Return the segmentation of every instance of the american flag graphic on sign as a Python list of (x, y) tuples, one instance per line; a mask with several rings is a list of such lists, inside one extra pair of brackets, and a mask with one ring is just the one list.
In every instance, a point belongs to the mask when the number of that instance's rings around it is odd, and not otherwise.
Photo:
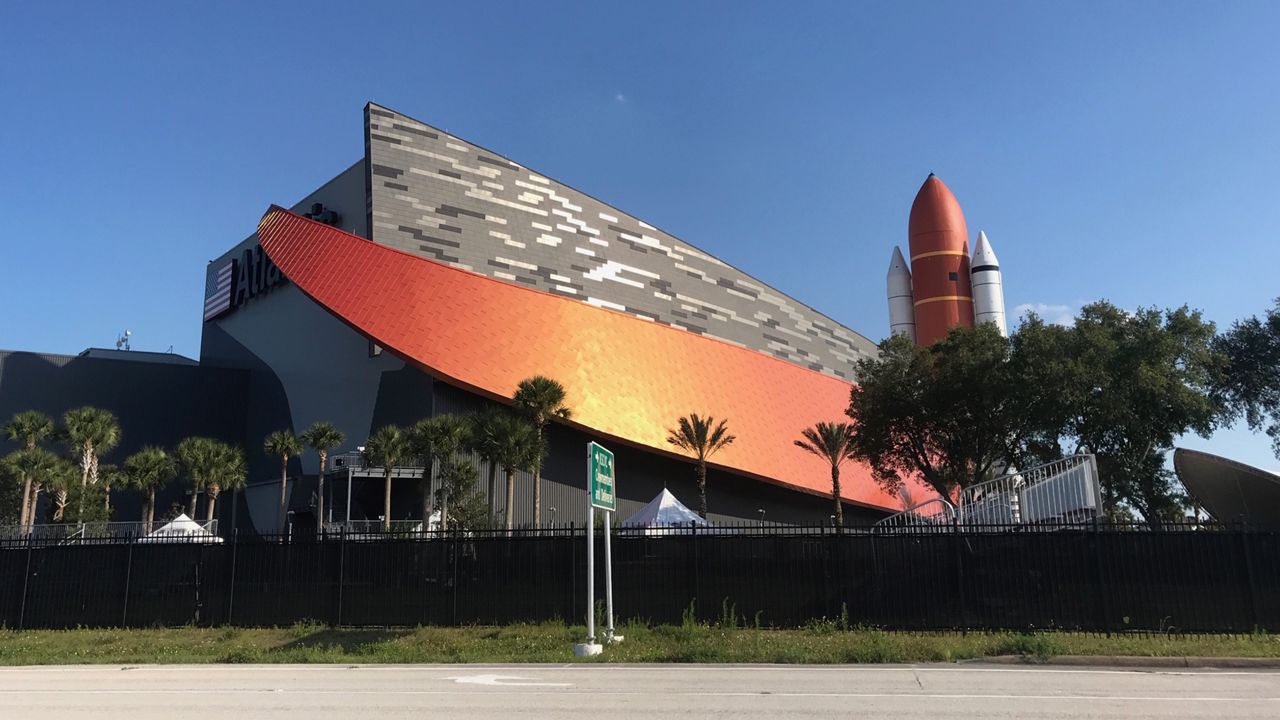
[(215, 278), (213, 291), (206, 299), (204, 313), (204, 320), (207, 321), (229, 310), (231, 305), (235, 260), (228, 262), (217, 271)]

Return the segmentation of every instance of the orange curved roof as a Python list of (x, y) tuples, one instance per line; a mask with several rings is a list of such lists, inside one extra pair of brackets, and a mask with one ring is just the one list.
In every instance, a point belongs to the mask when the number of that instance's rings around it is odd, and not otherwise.
[[(273, 206), (259, 224), (259, 240), (266, 254), (297, 287), (330, 312), (378, 344), (442, 380), (495, 399), (509, 399), (519, 381), (536, 373), (552, 377), (565, 385), (575, 425), (622, 442), (679, 457), (664, 438), (680, 416), (695, 412), (725, 419), (738, 440), (715, 455), (711, 465), (754, 478), (823, 496), (830, 493), (829, 465), (792, 444), (804, 428), (818, 421), (843, 419), (852, 387), (847, 382), (726, 342), (480, 275), (395, 250)], [(895, 510), (901, 504), (875, 483), (867, 466), (849, 461), (842, 469), (842, 492), (847, 502)]]

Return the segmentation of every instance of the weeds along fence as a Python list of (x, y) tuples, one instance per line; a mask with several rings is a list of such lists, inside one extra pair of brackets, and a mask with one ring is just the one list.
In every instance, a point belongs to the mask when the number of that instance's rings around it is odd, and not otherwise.
[[(1046, 530), (978, 531), (971, 527), (834, 534), (831, 528), (671, 529), (660, 535), (619, 533), (613, 540), (615, 602), (620, 617), (678, 624), (691, 606), (699, 618), (776, 627), (799, 626), (819, 619), (890, 629), (1065, 629), (1106, 632), (1137, 631), (1223, 632), (1280, 631), (1280, 533), (1253, 529), (1172, 527), (1156, 533), (1113, 526)], [(0, 623), (9, 628), (42, 628), (203, 625), (274, 626), (306, 620), (349, 626), (465, 625), (555, 620), (580, 622), (585, 613), (585, 536), (582, 527), (535, 532), (407, 535), (344, 534), (292, 543), (263, 538), (221, 542), (32, 542), (0, 544)]]

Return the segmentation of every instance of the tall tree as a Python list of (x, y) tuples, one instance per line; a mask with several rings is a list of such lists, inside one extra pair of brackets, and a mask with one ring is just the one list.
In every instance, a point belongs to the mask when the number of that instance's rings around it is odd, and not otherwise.
[(109, 520), (111, 515), (111, 488), (126, 484), (127, 481), (122, 469), (118, 466), (104, 463), (99, 466), (98, 472), (100, 481), (104, 519)]
[[(24, 450), (34, 450), (38, 444), (51, 436), (55, 428), (53, 421), (46, 415), (37, 411), (24, 411), (15, 414), (2, 430), (9, 440), (18, 442)], [(33, 520), (34, 510), (31, 490), (33, 482), (38, 483), (40, 479), (25, 475), (23, 482), (19, 520), (20, 526), (26, 526)]]
[[(532, 421), (536, 429), (540, 446), (543, 442), (545, 428), (553, 418), (567, 419), (571, 417), (571, 410), (565, 405), (566, 391), (560, 383), (548, 377), (537, 375), (521, 381), (513, 397), (514, 406)], [(541, 528), (541, 457), (533, 471), (534, 495), (534, 528)]]
[(478, 455), (488, 466), (487, 511), (488, 524), (491, 528), (494, 524), (494, 511), (496, 503), (495, 488), (498, 463), (495, 456), (496, 449), (495, 426), (501, 411), (491, 406), (488, 406), (482, 410), (469, 415), (467, 419), (468, 429), (468, 440), (467, 447)]
[(103, 409), (87, 406), (71, 410), (64, 414), (63, 420), (64, 432), (71, 452), (76, 456), (81, 469), (81, 484), (96, 484), (99, 478), (98, 469), (100, 458), (120, 441), (121, 431), (118, 421), (113, 413)]
[(300, 440), (317, 453), (319, 461), (318, 478), (317, 508), (318, 522), (323, 523), (325, 519), (325, 480), (327, 456), (330, 450), (341, 445), (345, 440), (345, 434), (330, 422), (317, 421), (301, 434)]
[(214, 439), (203, 437), (189, 437), (180, 442), (175, 452), (181, 472), (189, 479), (193, 492), (188, 511), (188, 515), (194, 518), (199, 494), (203, 492), (206, 497), (206, 519), (213, 520), (217, 496), (224, 490), (234, 490), (244, 486), (246, 469), (244, 454), (240, 449)]
[(16, 451), (0, 459), (0, 526), (18, 524), (20, 532), (26, 524), (19, 521), (20, 515), (21, 493), (24, 482), (23, 474), (13, 465)]
[(818, 422), (815, 426), (801, 430), (803, 439), (794, 440), (795, 445), (814, 455), (822, 458), (829, 463), (834, 514), (837, 532), (843, 532), (843, 517), (841, 496), (840, 469), (842, 463), (853, 457), (853, 427), (847, 423)]
[[(50, 520), (55, 523), (80, 521), (82, 513), (73, 508), (69, 510), (74, 492), (77, 499), (87, 495), (90, 488), (95, 486), (81, 485), (81, 474), (77, 465), (63, 458), (53, 455), (54, 461), (41, 472), (42, 486), (47, 487), (52, 497), (50, 508)], [(83, 507), (78, 501), (76, 507)], [(90, 508), (96, 509), (91, 503)]]
[(1273, 453), (1280, 459), (1280, 297), (1262, 318), (1252, 317), (1235, 323), (1229, 331), (1215, 339), (1213, 348), (1224, 356), (1225, 366), (1216, 382), (1215, 394), (1224, 404), (1229, 419), (1244, 417), (1250, 429), (1256, 432), (1265, 430), (1272, 442)]
[(147, 446), (129, 456), (125, 461), (123, 467), (128, 486), (141, 491), (144, 497), (144, 508), (143, 517), (145, 532), (150, 532), (154, 522), (156, 492), (172, 481), (177, 475), (177, 463), (175, 458), (159, 447)]
[(442, 497), (442, 528), (447, 521), (454, 529), (475, 530), (488, 527), (486, 505), (478, 487), (478, 470), (471, 464), (455, 456), (442, 461), (439, 472), (441, 483), (440, 493)]
[(878, 481), (887, 491), (898, 492), (909, 478), (920, 478), (943, 498), (954, 499), (960, 490), (990, 478), (995, 468), (1036, 429), (1028, 403), (1033, 392), (1014, 383), (1009, 342), (990, 324), (984, 323), (972, 328), (953, 328), (946, 337), (927, 347), (919, 347), (906, 337), (894, 336), (880, 343), (880, 355), (858, 362), (858, 384), (852, 388), (848, 414), (852, 419), (851, 443), (853, 456), (868, 463)]
[(1131, 314), (1103, 301), (1085, 306), (1071, 327), (1055, 327), (1030, 316), (1006, 341), (988, 325), (952, 329), (944, 339), (925, 349), (900, 337), (883, 341), (879, 357), (858, 363), (859, 385), (852, 390), (849, 414), (852, 418), (855, 456), (868, 462), (885, 488), (898, 489), (906, 477), (920, 477), (942, 497), (955, 499), (959, 491), (991, 477), (1005, 463), (1021, 466), (1054, 460), (1064, 452), (1094, 454), (1098, 462), (1104, 496), (1111, 510), (1118, 503), (1134, 509), (1153, 527), (1180, 514), (1181, 497), (1162, 460), (1176, 437), (1190, 431), (1205, 433), (1213, 429), (1221, 408), (1209, 391), (1223, 361), (1210, 345), (1214, 327), (1186, 307), (1173, 310), (1143, 309)]
[(493, 416), (490, 428), (493, 444), (492, 449), (495, 460), (503, 469), (506, 476), (506, 500), (504, 526), (509, 531), (513, 529), (515, 476), (518, 471), (534, 471), (542, 459), (544, 452), (544, 442), (534, 425), (525, 419), (508, 413), (500, 413)]
[(214, 441), (209, 438), (194, 436), (183, 439), (176, 447), (175, 454), (181, 474), (186, 478), (191, 488), (191, 495), (186, 514), (190, 518), (195, 519), (199, 496), (204, 489), (207, 473), (206, 469), (214, 460)]
[[(421, 420), (413, 425), (408, 432), (412, 454), (420, 459), (424, 465), (421, 481), (423, 530), (428, 529), (431, 512), (431, 502), (435, 492), (436, 467), (451, 458), (461, 450), (467, 440), (468, 428), (461, 418), (449, 413)], [(442, 512), (441, 529), (447, 529), (447, 518)]]
[[(291, 431), (287, 429), (282, 429), (273, 432), (264, 439), (264, 453), (271, 457), (278, 458), (281, 463), (281, 478), (279, 499), (277, 532), (283, 532), (286, 524), (286, 512), (288, 464), (290, 458), (298, 456), (301, 452), (301, 444)], [(319, 527), (323, 528), (324, 516), (320, 515), (317, 520)], [(323, 461), (321, 467), (323, 471)]]
[(244, 487), (247, 480), (247, 470), (245, 454), (240, 448), (215, 441), (213, 459), (204, 484), (207, 499), (206, 512), (206, 523), (214, 521), (217, 501), (222, 491), (234, 491)]
[(1211, 347), (1215, 327), (1186, 306), (1171, 310), (1144, 308), (1130, 313), (1104, 301), (1084, 306), (1077, 318), (1065, 353), (1080, 370), (1075, 376), (1079, 386), (1064, 394), (1073, 400), (1065, 433), (1078, 452), (1091, 452), (1097, 457), (1104, 493), (1111, 502), (1121, 502), (1135, 509), (1153, 528), (1181, 517), (1184, 500), (1167, 473), (1163, 458), (1177, 437), (1192, 431), (1207, 437), (1221, 417), (1222, 407), (1210, 392), (1225, 359)]
[(699, 489), (699, 515), (705, 520), (707, 516), (707, 475), (706, 464), (708, 459), (720, 450), (734, 442), (736, 437), (728, 433), (727, 421), (721, 420), (717, 423), (714, 417), (709, 416), (703, 417), (691, 412), (688, 416), (679, 418), (676, 428), (668, 430), (667, 442), (694, 456), (696, 461), (697, 481)]
[(384, 492), (384, 510), (383, 525), (384, 531), (390, 531), (392, 518), (391, 509), (393, 469), (411, 456), (412, 450), (409, 437), (402, 429), (394, 425), (388, 425), (376, 430), (366, 443), (363, 453), (366, 464), (383, 468), (385, 481)]
[[(3, 462), (8, 474), (15, 478), (25, 488), (37, 488), (36, 493), (31, 494), (31, 499), (36, 497), (42, 484), (51, 480), (54, 475), (61, 472), (64, 461), (52, 452), (38, 446), (34, 446), (12, 452), (4, 458)], [(36, 506), (34, 502), (29, 507), (25, 522), (20, 523), (25, 527), (34, 524)]]

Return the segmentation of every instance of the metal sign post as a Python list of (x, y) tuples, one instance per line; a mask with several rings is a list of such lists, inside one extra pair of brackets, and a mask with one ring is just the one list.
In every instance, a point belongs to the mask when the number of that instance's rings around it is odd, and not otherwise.
[(605, 571), (607, 622), (605, 630), (605, 641), (609, 643), (621, 642), (624, 637), (615, 635), (612, 584), (611, 529), (611, 517), (616, 507), (616, 483), (614, 454), (599, 444), (592, 442), (587, 445), (588, 466), (587, 571), (587, 635), (586, 642), (575, 645), (575, 655), (588, 656), (602, 653), (602, 647), (597, 641), (595, 630), (594, 538), (595, 524), (595, 509), (599, 509), (604, 512), (605, 542)]

